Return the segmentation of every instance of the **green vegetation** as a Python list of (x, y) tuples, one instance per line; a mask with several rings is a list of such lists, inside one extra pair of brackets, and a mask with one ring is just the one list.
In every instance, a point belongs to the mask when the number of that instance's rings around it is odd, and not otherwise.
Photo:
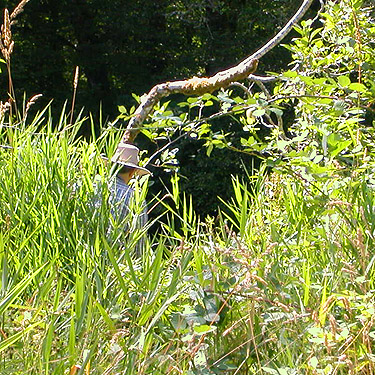
[[(233, 89), (175, 103), (161, 103), (142, 130), (152, 140), (186, 133), (206, 143), (208, 155), (218, 147), (255, 155), (263, 160), (261, 166), (246, 177), (233, 177), (233, 199), (224, 201), (218, 216), (201, 218), (196, 214), (190, 197), (182, 192), (178, 174), (173, 175), (170, 189), (148, 201), (150, 210), (159, 212), (149, 224), (155, 231), (144, 243), (141, 256), (137, 256), (137, 244), (143, 233), (138, 230), (122, 231), (123, 225), (112, 218), (106, 200), (111, 172), (99, 155), (113, 153), (122, 132), (113, 125), (101, 125), (100, 136), (78, 137), (84, 118), (70, 122), (70, 115), (63, 110), (60, 118), (54, 119), (48, 106), (33, 117), (27, 114), (30, 104), (12, 116), (1, 102), (0, 166), (0, 374), (176, 374), (369, 375), (375, 372), (374, 286), (375, 258), (375, 164), (373, 119), (375, 55), (373, 48), (374, 29), (371, 11), (359, 1), (343, 0), (339, 2), (328, 1), (321, 15), (322, 27), (316, 29), (312, 21), (304, 21), (296, 29), (300, 36), (287, 46), (293, 55), (293, 64), (266, 90)], [(242, 132), (238, 144), (235, 136), (217, 129), (215, 120), (228, 117)], [(147, 194), (148, 179), (140, 181), (138, 202)], [(170, 163), (175, 154), (166, 152), (160, 162)], [(292, 105), (295, 117), (287, 122), (285, 112)], [(123, 107), (121, 116), (126, 119), (131, 111)], [(130, 222), (139, 210), (136, 203)]]
[[(83, 109), (84, 116), (94, 116), (94, 124), (99, 133), (99, 106), (105, 119), (113, 120), (119, 113), (118, 105), (129, 107), (135, 103), (131, 93), (144, 94), (155, 84), (168, 80), (189, 78), (195, 75), (210, 75), (241, 60), (244, 56), (254, 51), (284, 25), (299, 5), (295, 0), (264, 0), (260, 1), (226, 0), (159, 0), (155, 2), (147, 0), (30, 0), (12, 28), (15, 46), (12, 58), (12, 67), (16, 97), (21, 101), (25, 93), (27, 98), (39, 93), (44, 94), (39, 100), (40, 106), (45, 107), (52, 99), (54, 104), (51, 108), (54, 118), (58, 118), (60, 109), (71, 94), (75, 67), (79, 65), (79, 80), (76, 98), (75, 115)], [(227, 199), (232, 195), (231, 174), (243, 174), (242, 160), (247, 165), (250, 159), (240, 154), (231, 153), (232, 170), (221, 168), (228, 156), (228, 152), (214, 151), (215, 158), (207, 158), (200, 142), (187, 138), (182, 138), (173, 145), (179, 149), (178, 156), (181, 174), (186, 177), (180, 184), (192, 196), (195, 209), (203, 215), (217, 213), (218, 195)], [(259, 72), (282, 69), (290, 60), (290, 52), (280, 46), (271, 51), (260, 65)], [(150, 188), (150, 192), (157, 194), (170, 179), (169, 174), (161, 169), (151, 167), (156, 181)], [(139, 136), (137, 142), (141, 149), (153, 150), (164, 146), (163, 140), (153, 143)], [(198, 163), (208, 179), (197, 178), (194, 172), (194, 163)], [(0, 5), (11, 10), (18, 4), (19, 0), (4, 0)], [(91, 134), (90, 122), (85, 122), (81, 128), (82, 133)], [(0, 74), (0, 87), (6, 88), (7, 74)], [(212, 191), (212, 180), (223, 182)], [(226, 130), (226, 123), (222, 121), (216, 125)], [(315, 16), (318, 7), (310, 12), (311, 17)], [(30, 109), (30, 116), (36, 111), (36, 106)]]

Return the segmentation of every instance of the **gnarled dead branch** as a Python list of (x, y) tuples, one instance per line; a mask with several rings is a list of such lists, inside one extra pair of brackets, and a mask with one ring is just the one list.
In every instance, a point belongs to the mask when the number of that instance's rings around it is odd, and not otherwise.
[(258, 64), (258, 60), (273, 48), (291, 31), (293, 27), (303, 16), (312, 4), (313, 0), (304, 0), (302, 5), (294, 15), (277, 35), (256, 52), (245, 59), (237, 65), (233, 67), (220, 72), (211, 77), (206, 77), (202, 78), (196, 77), (187, 80), (167, 82), (154, 86), (147, 95), (143, 98), (134, 115), (130, 120), (121, 143), (132, 143), (140, 131), (140, 127), (151, 112), (156, 104), (163, 98), (172, 94), (180, 93), (186, 95), (202, 95), (205, 93), (210, 93), (218, 89), (227, 87), (233, 82), (239, 81), (245, 79), (256, 70)]

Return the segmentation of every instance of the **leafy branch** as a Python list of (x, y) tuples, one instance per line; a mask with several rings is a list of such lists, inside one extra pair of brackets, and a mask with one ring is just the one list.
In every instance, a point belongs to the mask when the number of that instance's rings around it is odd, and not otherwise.
[(246, 78), (256, 71), (258, 60), (276, 46), (292, 29), (295, 24), (301, 19), (312, 4), (313, 0), (304, 0), (301, 6), (279, 33), (262, 47), (253, 54), (248, 57), (235, 66), (217, 73), (213, 76), (200, 78), (196, 77), (186, 80), (168, 82), (156, 85), (151, 90), (143, 99), (129, 122), (121, 143), (133, 143), (140, 130), (141, 125), (152, 111), (154, 107), (161, 99), (170, 95), (178, 93), (186, 95), (202, 95), (206, 93), (211, 93), (218, 89), (227, 87), (232, 83)]

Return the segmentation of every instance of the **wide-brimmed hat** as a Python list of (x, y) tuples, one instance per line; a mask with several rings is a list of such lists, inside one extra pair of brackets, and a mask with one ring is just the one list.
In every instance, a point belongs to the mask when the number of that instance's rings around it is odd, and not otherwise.
[(137, 174), (141, 176), (142, 175), (151, 174), (151, 172), (145, 168), (139, 166), (139, 149), (135, 146), (130, 144), (124, 143), (120, 143), (117, 148), (114, 155), (111, 159), (111, 162), (119, 164), (127, 167), (136, 169)]

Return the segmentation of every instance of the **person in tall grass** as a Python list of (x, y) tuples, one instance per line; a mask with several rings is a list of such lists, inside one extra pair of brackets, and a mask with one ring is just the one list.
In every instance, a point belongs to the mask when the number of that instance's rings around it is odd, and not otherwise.
[[(117, 174), (109, 187), (110, 195), (110, 203), (113, 210), (112, 214), (117, 220), (122, 221), (128, 216), (130, 203), (135, 191), (129, 185), (130, 180), (136, 175), (140, 176), (152, 174), (151, 172), (145, 168), (139, 166), (139, 149), (133, 145), (125, 143), (120, 143), (117, 148), (115, 153), (111, 159), (111, 162), (120, 167), (118, 170)], [(145, 226), (147, 219), (146, 205), (144, 204), (143, 212), (139, 217), (139, 224), (141, 228)]]
[[(110, 218), (106, 228), (107, 236), (111, 243), (120, 241), (121, 245), (130, 246), (135, 250), (137, 255), (141, 255), (145, 242), (148, 217), (145, 199), (146, 190), (142, 188), (140, 184), (136, 183), (131, 187), (130, 182), (135, 176), (151, 175), (150, 171), (144, 168), (139, 165), (139, 150), (136, 146), (121, 142), (110, 160), (102, 154), (102, 158), (106, 164), (111, 163), (111, 175), (104, 188), (102, 176), (98, 175), (95, 177), (94, 188), (94, 203), (93, 208), (95, 213)], [(109, 210), (108, 213), (101, 210)]]

